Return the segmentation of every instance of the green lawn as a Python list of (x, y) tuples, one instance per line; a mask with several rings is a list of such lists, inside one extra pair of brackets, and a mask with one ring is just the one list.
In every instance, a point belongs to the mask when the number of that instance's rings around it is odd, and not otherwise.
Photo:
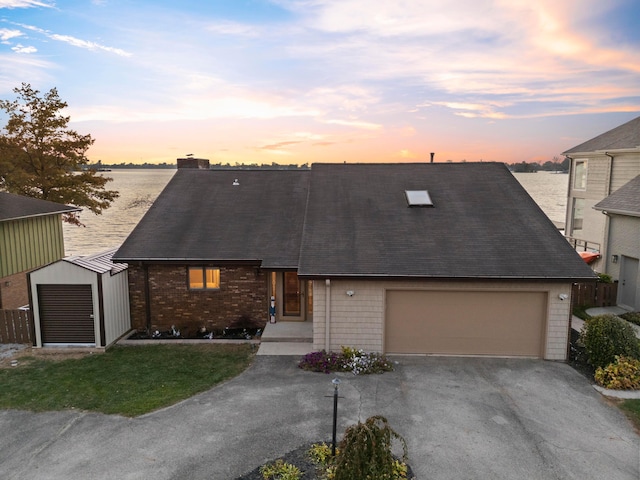
[(624, 411), (634, 424), (640, 432), (640, 399), (630, 399), (623, 401), (619, 404), (620, 408)]
[(248, 367), (254, 357), (252, 345), (177, 345), (115, 346), (103, 354), (95, 354), (79, 359), (70, 359), (55, 361), (32, 357), (21, 357), (19, 367), (0, 369), (0, 408), (45, 411), (69, 409), (87, 410), (133, 417), (173, 404), (212, 387), (239, 374)]

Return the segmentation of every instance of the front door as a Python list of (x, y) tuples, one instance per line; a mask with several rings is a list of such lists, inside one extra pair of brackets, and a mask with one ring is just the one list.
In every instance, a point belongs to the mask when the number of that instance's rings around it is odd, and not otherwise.
[(287, 271), (283, 272), (272, 272), (271, 285), (271, 295), (275, 297), (276, 305), (276, 317), (278, 321), (306, 321), (311, 317), (313, 307), (312, 282), (299, 279), (296, 271)]
[(619, 295), (619, 302), (621, 305), (635, 310), (639, 306), (635, 304), (639, 299), (636, 298), (637, 290), (637, 280), (638, 276), (639, 260), (635, 258), (624, 256), (621, 257), (621, 265), (619, 285), (620, 294)]

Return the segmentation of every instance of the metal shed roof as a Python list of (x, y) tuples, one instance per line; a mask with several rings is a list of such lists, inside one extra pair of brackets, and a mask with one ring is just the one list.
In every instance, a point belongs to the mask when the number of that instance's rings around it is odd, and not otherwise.
[(101, 274), (109, 272), (114, 275), (127, 269), (128, 265), (125, 263), (117, 263), (112, 261), (112, 257), (118, 248), (116, 248), (103, 252), (86, 256), (74, 256), (63, 259), (65, 261), (73, 264)]

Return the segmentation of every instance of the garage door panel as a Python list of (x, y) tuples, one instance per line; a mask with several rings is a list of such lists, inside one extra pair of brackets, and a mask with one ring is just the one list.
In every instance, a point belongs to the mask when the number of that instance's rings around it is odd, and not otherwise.
[(446, 354), (542, 356), (542, 350), (546, 312), (546, 292), (422, 291), (387, 291), (387, 307), (385, 333), (385, 352), (390, 353), (423, 353)]
[(49, 344), (61, 343), (66, 344), (91, 344), (95, 343), (92, 294), (91, 285), (71, 285), (65, 284), (59, 285), (55, 284), (51, 285), (43, 284), (38, 286), (38, 297), (42, 342)]

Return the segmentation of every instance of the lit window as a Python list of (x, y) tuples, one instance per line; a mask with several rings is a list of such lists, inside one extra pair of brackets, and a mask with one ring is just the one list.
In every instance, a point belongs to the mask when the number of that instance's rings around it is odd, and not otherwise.
[(202, 267), (189, 267), (188, 272), (189, 288), (202, 290), (211, 289), (220, 289), (220, 269), (216, 268)]
[(586, 160), (577, 160), (575, 163), (573, 188), (582, 190), (586, 189), (587, 165)]

